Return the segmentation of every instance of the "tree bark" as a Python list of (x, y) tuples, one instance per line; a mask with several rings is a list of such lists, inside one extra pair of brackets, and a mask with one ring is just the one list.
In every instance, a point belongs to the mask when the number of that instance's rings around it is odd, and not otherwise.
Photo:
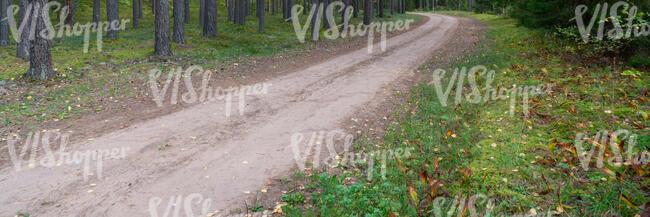
[(258, 30), (260, 31), (264, 31), (264, 24), (265, 10), (264, 5), (265, 7), (265, 0), (257, 0), (257, 9), (259, 22), (258, 23)]
[[(119, 22), (119, 0), (107, 0), (107, 18), (109, 25), (114, 22)], [(119, 29), (115, 28), (110, 28), (107, 32), (107, 38), (114, 39), (118, 39)]]
[(248, 0), (243, 0), (244, 4), (243, 3), (244, 7), (244, 17), (248, 17), (250, 15), (249, 10), (250, 12), (250, 1)]
[(371, 0), (364, 0), (364, 9), (363, 24), (365, 25), (369, 25), (371, 21), (372, 5), (372, 4)]
[(287, 11), (288, 0), (281, 0), (282, 4), (283, 19), (286, 20), (288, 16), (287, 14), (289, 13), (287, 13), (288, 9)]
[(151, 0), (152, 8), (152, 12), (155, 16), (157, 8), (155, 7), (157, 7), (156, 4), (157, 6), (156, 0)]
[(295, 1), (293, 0), (288, 0), (287, 14), (288, 18), (287, 17), (287, 22), (292, 22), (291, 15), (292, 8), (295, 4)]
[[(52, 69), (52, 61), (50, 47), (50, 43), (48, 39), (41, 36), (41, 34), (35, 34), (33, 40), (30, 39), (30, 67), (26, 73), (26, 77), (39, 80), (44, 80), (49, 79), (55, 76), (55, 73)], [(42, 31), (49, 32), (49, 31), (45, 25), (44, 19), (50, 19), (48, 18), (44, 18), (41, 9), (47, 2), (47, 0), (29, 0), (32, 8), (32, 19), (36, 19), (34, 31), (38, 33)]]
[(207, 0), (200, 0), (200, 4), (199, 17), (199, 26), (202, 27), (204, 26), (205, 12), (205, 1)]
[(353, 0), (353, 16), (354, 18), (358, 18), (360, 6), (359, 4), (359, 0)]
[(247, 0), (236, 0), (237, 2), (236, 7), (237, 15), (236, 13), (237, 24), (240, 25), (245, 25), (246, 10), (245, 6), (246, 2), (245, 1)]
[(318, 20), (318, 15), (322, 14), (321, 8), (322, 8), (320, 0), (312, 0), (312, 6), (314, 13), (311, 20), (311, 29), (312, 39), (314, 40), (318, 40), (319, 35), (320, 31), (320, 23)]
[(184, 16), (185, 6), (184, 1), (188, 1), (186, 0), (173, 0), (173, 15), (174, 19), (173, 30), (173, 41), (179, 44), (185, 44), (185, 37), (184, 33), (185, 31), (184, 24), (185, 14)]
[(203, 36), (206, 37), (210, 38), (218, 36), (217, 35), (217, 0), (204, 0), (206, 1), (205, 5), (206, 7), (204, 12), (205, 12), (203, 32)]
[(19, 40), (17, 44), (16, 56), (19, 58), (28, 59), (30, 51), (29, 40), (29, 32), (30, 30), (29, 25), (31, 22), (31, 11), (30, 15), (26, 15), (26, 10), (28, 6), (27, 0), (18, 0), (19, 9), (18, 14), (19, 25), (24, 22), (28, 25), (20, 32)]
[(9, 6), (9, 0), (0, 0), (0, 47), (7, 46), (10, 44), (9, 31), (9, 27), (7, 17), (7, 9)]
[(157, 13), (155, 15), (155, 47), (154, 52), (156, 56), (172, 56), (171, 48), (169, 18), (169, 0), (156, 0), (156, 9)]
[(230, 21), (234, 22), (234, 1), (232, 0), (226, 0), (226, 5), (228, 13), (228, 21)]
[(132, 24), (134, 28), (138, 27), (139, 25), (139, 14), (138, 10), (139, 6), (137, 5), (141, 2), (138, 0), (133, 0), (132, 3)]
[(342, 22), (344, 18), (345, 20), (345, 13), (350, 4), (350, 0), (342, 0), (343, 5), (344, 5), (342, 10), (341, 12)]
[(138, 2), (138, 18), (141, 19), (143, 18), (143, 0), (138, 0), (139, 4)]
[(190, 13), (190, 0), (184, 0), (184, 23), (190, 23), (190, 18), (191, 20)]
[(73, 25), (75, 22), (75, 0), (66, 0), (66, 4), (67, 12), (65, 20), (65, 24), (69, 25)]
[(384, 0), (378, 0), (379, 2), (379, 9), (378, 7), (379, 13), (379, 17), (382, 17), (383, 19), (384, 15), (384, 2), (385, 4)]
[(326, 12), (327, 8), (331, 2), (330, 1), (332, 0), (322, 0), (323, 10), (324, 10), (323, 13), (322, 22), (323, 20), (323, 28), (325, 29), (329, 29), (331, 26), (328, 19), (327, 20)]
[(374, 1), (373, 4), (375, 4), (373, 9), (374, 9), (373, 12), (374, 13), (377, 15), (379, 15), (379, 9), (381, 8), (380, 5), (380, 0), (377, 0), (376, 3)]

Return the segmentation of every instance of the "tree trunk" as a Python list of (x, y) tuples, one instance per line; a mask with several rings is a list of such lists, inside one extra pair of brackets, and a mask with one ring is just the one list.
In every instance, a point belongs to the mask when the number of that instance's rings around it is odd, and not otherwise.
[(157, 6), (155, 5), (157, 5), (156, 0), (151, 0), (152, 6), (152, 13), (155, 15), (157, 11), (155, 10), (157, 10)]
[(248, 12), (248, 0), (242, 0), (243, 9), (241, 10), (243, 10), (244, 18), (248, 16), (249, 15)]
[(246, 11), (246, 7), (245, 5), (247, 0), (236, 0), (238, 1), (236, 7), (237, 5), (237, 16), (238, 22), (237, 24), (241, 25), (245, 25)]
[[(373, 13), (374, 8), (373, 3), (374, 5), (374, 0), (369, 0), (368, 3), (369, 3), (368, 8), (369, 6), (369, 16), (371, 17), (371, 21), (374, 14), (374, 11)], [(365, 8), (365, 5), (364, 6)]]
[(7, 16), (7, 9), (9, 6), (9, 0), (0, 0), (0, 47), (7, 46), (10, 44), (9, 32), (9, 28)]
[[(52, 69), (52, 61), (50, 47), (50, 43), (48, 39), (41, 36), (43, 34), (34, 34), (35, 37), (30, 42), (30, 67), (26, 74), (26, 77), (39, 80), (44, 80), (49, 79), (55, 76), (55, 73)], [(44, 21), (43, 13), (41, 13), (41, 9), (47, 2), (47, 0), (29, 0), (32, 8), (32, 19), (35, 19), (35, 27), (34, 31), (38, 33), (42, 31), (49, 32)]]
[(342, 0), (343, 5), (344, 5), (342, 10), (341, 12), (342, 22), (344, 18), (345, 20), (345, 13), (350, 4), (350, 1), (348, 0)]
[(143, 0), (138, 0), (138, 18), (141, 19), (143, 18)]
[[(17, 43), (17, 47), (16, 56), (20, 58), (27, 59), (29, 58), (30, 49), (29, 42), (29, 32), (30, 28), (28, 26), (24, 27), (20, 33), (19, 40)], [(27, 24), (31, 24), (31, 18), (32, 16), (30, 11), (30, 15), (26, 16), (26, 9), (28, 6), (27, 0), (18, 0), (19, 9), (18, 14), (18, 19), (20, 24), (16, 24), (19, 25), (24, 22)], [(28, 19), (24, 21), (24, 19)]]
[(352, 0), (353, 2), (353, 16), (354, 18), (358, 18), (360, 6), (359, 5), (359, 0)]
[(371, 21), (372, 5), (372, 4), (371, 0), (364, 0), (364, 9), (363, 24), (365, 25), (369, 25)]
[(185, 9), (184, 4), (185, 6), (184, 1), (188, 1), (186, 0), (173, 0), (173, 15), (174, 19), (173, 28), (173, 35), (172, 37), (173, 41), (179, 44), (185, 44), (185, 38), (184, 31), (185, 33), (184, 25), (184, 21), (185, 17), (184, 12)]
[(69, 25), (73, 25), (75, 22), (75, 0), (66, 0), (66, 4), (67, 12), (65, 20), (65, 24)]
[(200, 0), (200, 4), (199, 17), (199, 26), (202, 27), (204, 26), (205, 12), (205, 6), (206, 0)]
[[(350, 9), (351, 5), (351, 0), (344, 0), (344, 5), (343, 12), (341, 17), (342, 17), (341, 21), (343, 25), (342, 26), (342, 32), (346, 32), (348, 30), (349, 26), (349, 18), (351, 14), (347, 11)], [(347, 19), (347, 23), (346, 21)]]
[(312, 0), (312, 6), (314, 13), (311, 20), (311, 29), (312, 39), (314, 40), (318, 40), (319, 35), (320, 31), (320, 23), (318, 20), (318, 15), (322, 15), (321, 8), (321, 0)]
[(264, 31), (264, 24), (265, 10), (264, 5), (265, 7), (265, 0), (257, 0), (257, 8), (259, 20), (258, 26), (258, 30), (260, 31)]
[(379, 17), (383, 18), (384, 16), (384, 8), (385, 0), (378, 0), (379, 2), (379, 9), (378, 7), (379, 13)]
[(241, 21), (240, 20), (241, 16), (240, 16), (242, 4), (242, 0), (232, 0), (233, 2), (234, 20), (234, 24), (240, 25)]
[(171, 47), (170, 35), (169, 14), (169, 0), (156, 0), (156, 9), (157, 13), (155, 15), (155, 47), (154, 52), (156, 56), (172, 56)]
[[(109, 23), (109, 25), (114, 22), (119, 22), (119, 0), (107, 0), (107, 19)], [(119, 29), (115, 28), (116, 29), (110, 28), (107, 32), (107, 38), (114, 39), (118, 39)]]
[(186, 23), (190, 23), (190, 18), (191, 20), (190, 13), (190, 0), (184, 0), (184, 22)]
[(240, 3), (241, 0), (231, 0), (232, 4), (233, 12), (233, 23), (237, 25), (239, 25), (240, 21), (239, 21)]
[(372, 3), (376, 5), (372, 6), (374, 7), (373, 9), (373, 13), (377, 15), (379, 15), (379, 9), (381, 8), (380, 5), (380, 0), (378, 0), (375, 2)]
[(210, 38), (218, 36), (217, 35), (217, 0), (204, 0), (206, 1), (205, 5), (206, 7), (204, 12), (205, 12), (204, 24), (203, 31), (203, 36), (206, 37)]
[(280, 0), (282, 1), (282, 5), (283, 19), (286, 20), (288, 16), (288, 11), (287, 13), (288, 9), (287, 11), (288, 0)]
[(228, 14), (228, 21), (234, 21), (234, 1), (232, 0), (226, 0), (226, 6)]
[(133, 0), (132, 3), (132, 24), (134, 28), (137, 28), (139, 25), (139, 21), (138, 23), (139, 18), (139, 14), (138, 10), (139, 6), (138, 5), (140, 1), (138, 0)]
[(323, 16), (324, 15), (322, 19), (323, 23), (323, 28), (325, 29), (329, 29), (331, 26), (329, 21), (326, 16), (326, 12), (327, 8), (331, 2), (331, 0), (322, 0), (322, 4), (325, 11), (323, 12)]

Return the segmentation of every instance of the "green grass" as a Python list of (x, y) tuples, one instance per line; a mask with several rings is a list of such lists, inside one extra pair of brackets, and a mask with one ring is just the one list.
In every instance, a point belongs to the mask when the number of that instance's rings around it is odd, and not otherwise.
[[(128, 99), (141, 97), (149, 91), (141, 88), (148, 80), (147, 71), (153, 68), (167, 69), (180, 66), (185, 68), (191, 65), (199, 65), (207, 69), (211, 69), (254, 60), (260, 58), (288, 53), (305, 53), (317, 42), (308, 39), (305, 44), (298, 41), (292, 24), (283, 20), (281, 14), (269, 14), (265, 19), (265, 31), (259, 32), (256, 18), (253, 13), (247, 18), (245, 26), (235, 25), (227, 21), (227, 12), (223, 1), (219, 1), (218, 22), (218, 34), (216, 38), (205, 38), (200, 35), (202, 31), (198, 26), (198, 1), (191, 1), (191, 22), (185, 25), (186, 41), (187, 45), (181, 48), (173, 42), (172, 47), (175, 57), (168, 62), (151, 59), (154, 47), (154, 16), (151, 12), (150, 3), (145, 0), (143, 15), (138, 28), (132, 28), (132, 21), (127, 24), (127, 30), (119, 32), (119, 39), (111, 40), (104, 37), (102, 52), (96, 49), (96, 34), (91, 32), (89, 52), (83, 54), (83, 36), (57, 38), (52, 41), (53, 68), (57, 71), (57, 77), (51, 81), (43, 82), (34, 82), (21, 78), (29, 67), (29, 62), (15, 57), (15, 41), (10, 46), (0, 48), (0, 81), (6, 80), (10, 83), (3, 88), (11, 90), (9, 96), (0, 96), (0, 124), (4, 127), (12, 127), (32, 130), (44, 121), (56, 121), (78, 117), (85, 113), (106, 110), (105, 101), (124, 103)], [(76, 17), (78, 23), (84, 24), (92, 21), (92, 2), (81, 2)], [(131, 19), (130, 1), (123, 1), (120, 5), (120, 19)], [(422, 19), (417, 15), (401, 14), (383, 20), (400, 19)], [(54, 25), (58, 24), (58, 15), (52, 15)], [(106, 19), (105, 8), (102, 8), (102, 20)], [(355, 18), (350, 23), (359, 23), (361, 19)], [(17, 89), (12, 90), (11, 85), (17, 85)], [(307, 19), (302, 14), (300, 19)]]
[[(510, 103), (504, 100), (473, 104), (463, 100), (459, 107), (452, 104), (456, 89), (450, 93), (450, 105), (443, 108), (432, 85), (421, 84), (412, 88), (407, 105), (395, 111), (394, 122), (381, 140), (358, 141), (355, 147), (360, 153), (375, 149), (414, 148), (410, 158), (388, 160), (386, 178), (380, 180), (379, 165), (375, 165), (373, 179), (366, 182), (367, 165), (348, 167), (341, 173), (316, 173), (305, 179), (294, 179), (294, 182), (305, 182), (318, 186), (313, 190), (304, 190), (308, 205), (287, 205), (283, 209), (290, 216), (389, 216), (390, 212), (398, 216), (438, 216), (451, 210), (453, 217), (457, 215), (450, 200), (469, 197), (480, 193), (493, 200), (478, 200), (464, 215), (469, 216), (473, 210), (482, 216), (489, 212), (493, 216), (527, 214), (532, 209), (545, 216), (547, 211), (563, 216), (634, 216), (643, 212), (640, 206), (650, 201), (647, 163), (635, 169), (631, 166), (613, 167), (597, 170), (593, 161), (589, 171), (582, 170), (572, 143), (577, 132), (593, 135), (600, 130), (626, 129), (639, 135), (635, 152), (649, 151), (648, 120), (638, 113), (648, 112), (649, 106), (641, 92), (650, 82), (647, 72), (636, 72), (637, 77), (621, 74), (627, 66), (605, 67), (583, 62), (567, 60), (571, 53), (571, 45), (555, 39), (544, 33), (522, 27), (513, 19), (490, 15), (453, 12), (444, 12), (448, 14), (473, 17), (488, 24), (486, 42), (477, 49), (476, 55), (469, 55), (442, 69), (452, 72), (454, 68), (483, 65), (496, 72), (492, 87), (505, 87), (554, 83), (553, 94), (533, 97), (529, 100), (530, 116), (524, 116), (520, 97), (513, 117), (508, 115)], [(429, 75), (439, 66), (434, 60), (420, 68)], [(447, 198), (437, 211), (434, 198)], [(478, 87), (485, 87), (485, 79), (477, 77)], [(608, 170), (617, 173), (616, 177), (607, 176)], [(437, 191), (433, 183), (441, 183)], [(469, 92), (470, 88), (466, 86), (463, 91)], [(443, 88), (448, 84), (443, 80)]]

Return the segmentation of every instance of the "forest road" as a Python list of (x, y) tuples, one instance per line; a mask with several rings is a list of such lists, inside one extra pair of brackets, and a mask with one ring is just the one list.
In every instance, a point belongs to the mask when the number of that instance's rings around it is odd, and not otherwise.
[[(67, 152), (111, 149), (113, 159), (91, 161), (88, 166), (66, 164), (54, 167), (39, 167), (17, 170), (11, 165), (0, 170), (0, 216), (12, 216), (19, 210), (27, 211), (31, 216), (61, 217), (66, 216), (150, 216), (154, 217), (163, 216), (171, 195), (182, 195), (184, 199), (174, 206), (181, 206), (179, 216), (185, 216), (189, 205), (194, 215), (199, 215), (204, 204), (196, 204), (209, 198), (213, 203), (205, 205), (210, 212), (221, 210), (215, 217), (232, 207), (240, 205), (245, 197), (258, 193), (271, 178), (286, 176), (298, 166), (290, 143), (293, 133), (303, 133), (307, 141), (312, 132), (342, 129), (342, 122), (377, 98), (387, 85), (413, 75), (416, 68), (431, 58), (432, 53), (454, 40), (452, 32), (463, 30), (459, 18), (450, 16), (431, 14), (420, 14), (429, 17), (427, 23), (387, 40), (387, 51), (381, 52), (379, 44), (375, 44), (373, 53), (363, 48), (270, 80), (266, 94), (245, 96), (245, 112), (240, 116), (238, 97), (233, 97), (231, 117), (224, 115), (225, 104), (223, 100), (209, 101), (82, 142), (68, 145)], [(90, 175), (84, 180), (84, 166)], [(199, 194), (203, 200), (187, 197)], [(304, 140), (300, 145), (308, 144)]]

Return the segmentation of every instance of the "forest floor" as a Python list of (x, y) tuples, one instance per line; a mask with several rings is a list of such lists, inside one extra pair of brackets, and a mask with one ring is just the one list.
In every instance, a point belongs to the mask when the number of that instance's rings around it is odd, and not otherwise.
[[(233, 79), (209, 84), (212, 88), (251, 85), (257, 94), (225, 96), (212, 101), (201, 101), (190, 106), (170, 103), (176, 98), (182, 104), (193, 97), (182, 89), (177, 96), (162, 97), (162, 109), (157, 107), (149, 94), (110, 100), (128, 112), (111, 114), (110, 109), (102, 116), (87, 119), (71, 120), (69, 125), (54, 132), (74, 133), (66, 149), (66, 153), (91, 150), (109, 150), (111, 158), (90, 163), (88, 157), (58, 162), (55, 168), (44, 166), (50, 157), (47, 149), (33, 161), (22, 165), (22, 171), (13, 168), (6, 157), (0, 178), (2, 184), (1, 213), (25, 212), (38, 216), (138, 216), (150, 214), (153, 200), (164, 198), (160, 206), (153, 206), (158, 213), (164, 212), (168, 197), (175, 195), (187, 196), (198, 193), (214, 202), (208, 209), (226, 211), (259, 194), (280, 195), (268, 188), (275, 183), (274, 178), (286, 177), (298, 165), (290, 144), (294, 133), (317, 131), (349, 130), (346, 125), (358, 113), (381, 114), (374, 109), (383, 103), (408, 82), (413, 82), (414, 70), (434, 54), (446, 51), (461, 52), (478, 42), (479, 26), (469, 19), (440, 15), (426, 14), (423, 22), (400, 34), (394, 34), (387, 41), (387, 50), (383, 53), (378, 42), (371, 53), (366, 47), (364, 38), (351, 39), (347, 42), (321, 47), (293, 58), (279, 57), (252, 64), (258, 67), (244, 68), (247, 74), (227, 73), (217, 75)], [(201, 87), (200, 79), (194, 78), (187, 86)], [(147, 107), (131, 107), (132, 102), (149, 102)], [(184, 202), (198, 213), (201, 205)], [(166, 77), (168, 69), (163, 68), (162, 77)], [(154, 86), (163, 87), (159, 78)], [(233, 67), (241, 68), (241, 64), (233, 63)], [(228, 70), (217, 67), (212, 69), (224, 71)], [(141, 87), (138, 91), (151, 92)]]

